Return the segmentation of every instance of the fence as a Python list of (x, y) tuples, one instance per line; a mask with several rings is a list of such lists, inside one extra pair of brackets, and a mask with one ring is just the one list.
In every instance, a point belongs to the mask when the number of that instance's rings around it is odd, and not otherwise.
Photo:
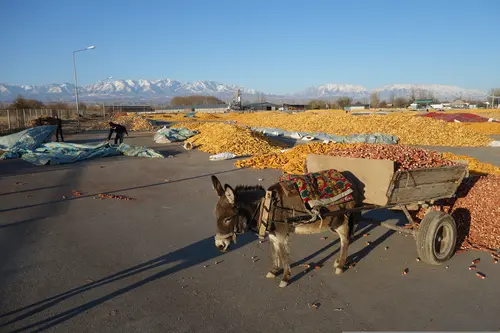
[[(30, 121), (39, 117), (54, 117), (57, 115), (61, 120), (77, 119), (77, 114), (76, 110), (64, 110), (42, 109), (21, 109), (19, 110), (0, 110), (0, 128), (9, 129), (18, 129), (28, 127)], [(86, 110), (84, 115), (96, 115), (105, 116), (104, 111), (92, 111)]]

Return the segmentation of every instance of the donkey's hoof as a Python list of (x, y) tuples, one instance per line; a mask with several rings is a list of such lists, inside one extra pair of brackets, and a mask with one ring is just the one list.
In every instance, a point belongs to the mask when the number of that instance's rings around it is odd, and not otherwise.
[(342, 268), (338, 267), (336, 267), (335, 270), (335, 274), (338, 275), (342, 274), (344, 271)]
[(276, 278), (276, 274), (273, 273), (273, 272), (269, 272), (266, 274), (266, 278), (271, 279), (272, 279)]
[(338, 268), (340, 266), (340, 262), (339, 259), (336, 259), (334, 262), (333, 266), (334, 268)]
[(287, 281), (282, 281), (284, 280), (280, 281), (279, 286), (280, 288), (284, 288), (284, 287), (288, 286), (289, 282)]

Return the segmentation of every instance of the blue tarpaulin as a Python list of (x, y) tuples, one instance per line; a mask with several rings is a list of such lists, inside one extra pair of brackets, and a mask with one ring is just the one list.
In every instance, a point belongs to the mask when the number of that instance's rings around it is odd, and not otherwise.
[(52, 135), (57, 126), (39, 126), (6, 136), (0, 138), (0, 149), (7, 152), (0, 157), (0, 159), (19, 158), (36, 165), (59, 164), (66, 164), (88, 159), (121, 155), (132, 156), (158, 158), (163, 158), (163, 155), (151, 149), (144, 147), (131, 146), (123, 143), (119, 145), (112, 145), (108, 142), (104, 142), (94, 145), (69, 143), (49, 142)]
[(295, 138), (297, 139), (309, 136), (319, 140), (338, 143), (372, 143), (393, 144), (397, 144), (398, 140), (398, 137), (390, 135), (378, 133), (368, 134), (357, 134), (345, 136), (339, 136), (331, 134), (316, 132), (292, 132), (274, 128), (270, 128), (252, 127), (251, 130), (262, 133), (267, 136), (282, 136)]
[(194, 131), (184, 128), (168, 128), (164, 127), (158, 131), (154, 136), (154, 141), (157, 143), (168, 143), (175, 142), (184, 141), (193, 136), (199, 133), (199, 131)]

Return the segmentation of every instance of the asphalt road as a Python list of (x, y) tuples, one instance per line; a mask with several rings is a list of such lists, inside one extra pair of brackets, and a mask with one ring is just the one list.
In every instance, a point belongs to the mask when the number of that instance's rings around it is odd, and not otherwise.
[[(487, 253), (477, 252), (456, 255), (444, 266), (433, 267), (416, 261), (415, 243), (412, 238), (378, 227), (364, 226), (357, 233), (360, 237), (349, 249), (350, 258), (359, 263), (339, 277), (333, 274), (333, 260), (338, 254), (339, 242), (334, 234), (292, 237), (292, 255), (297, 264), (307, 262), (325, 264), (321, 269), (305, 273), (299, 265), (293, 268), (294, 278), (288, 288), (278, 289), (279, 280), (266, 280), (265, 275), (270, 266), (268, 242), (260, 244), (253, 235), (241, 236), (233, 250), (223, 255), (214, 246), (215, 221), (212, 214), (216, 199), (209, 176), (215, 173), (223, 183), (271, 185), (280, 174), (274, 170), (235, 169), (232, 161), (209, 162), (207, 154), (197, 151), (185, 152), (179, 144), (161, 145), (152, 144), (152, 134), (134, 134), (124, 142), (156, 147), (171, 158), (157, 159), (115, 157), (59, 166), (36, 167), (19, 160), (0, 161), (0, 332), (285, 332), (334, 332), (358, 330), (431, 330), (464, 331), (499, 330), (500, 265), (495, 265)], [(93, 199), (102, 192), (132, 196), (138, 200), (131, 201)], [(477, 268), (488, 276), (480, 280), (467, 268), (476, 257), (482, 258)], [(399, 221), (399, 214), (392, 212), (371, 212), (371, 218), (388, 218), (395, 223)], [(82, 142), (99, 139), (97, 135), (86, 134), (67, 137)], [(84, 193), (79, 197), (72, 197), (72, 189)], [(308, 305), (314, 302), (320, 303), (316, 310)], [(405, 277), (401, 273), (405, 267), (410, 271)], [(373, 241), (372, 247), (366, 246), (365, 241)]]

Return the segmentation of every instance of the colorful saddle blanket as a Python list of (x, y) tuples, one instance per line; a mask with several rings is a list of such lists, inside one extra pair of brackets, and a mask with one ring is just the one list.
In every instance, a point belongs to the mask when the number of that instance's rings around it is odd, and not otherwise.
[(280, 182), (294, 182), (297, 187), (300, 196), (304, 203), (310, 206), (311, 208), (317, 206), (327, 206), (335, 204), (345, 203), (353, 200), (352, 191), (353, 193), (352, 185), (339, 171), (332, 169), (303, 175), (285, 175), (280, 178)]

